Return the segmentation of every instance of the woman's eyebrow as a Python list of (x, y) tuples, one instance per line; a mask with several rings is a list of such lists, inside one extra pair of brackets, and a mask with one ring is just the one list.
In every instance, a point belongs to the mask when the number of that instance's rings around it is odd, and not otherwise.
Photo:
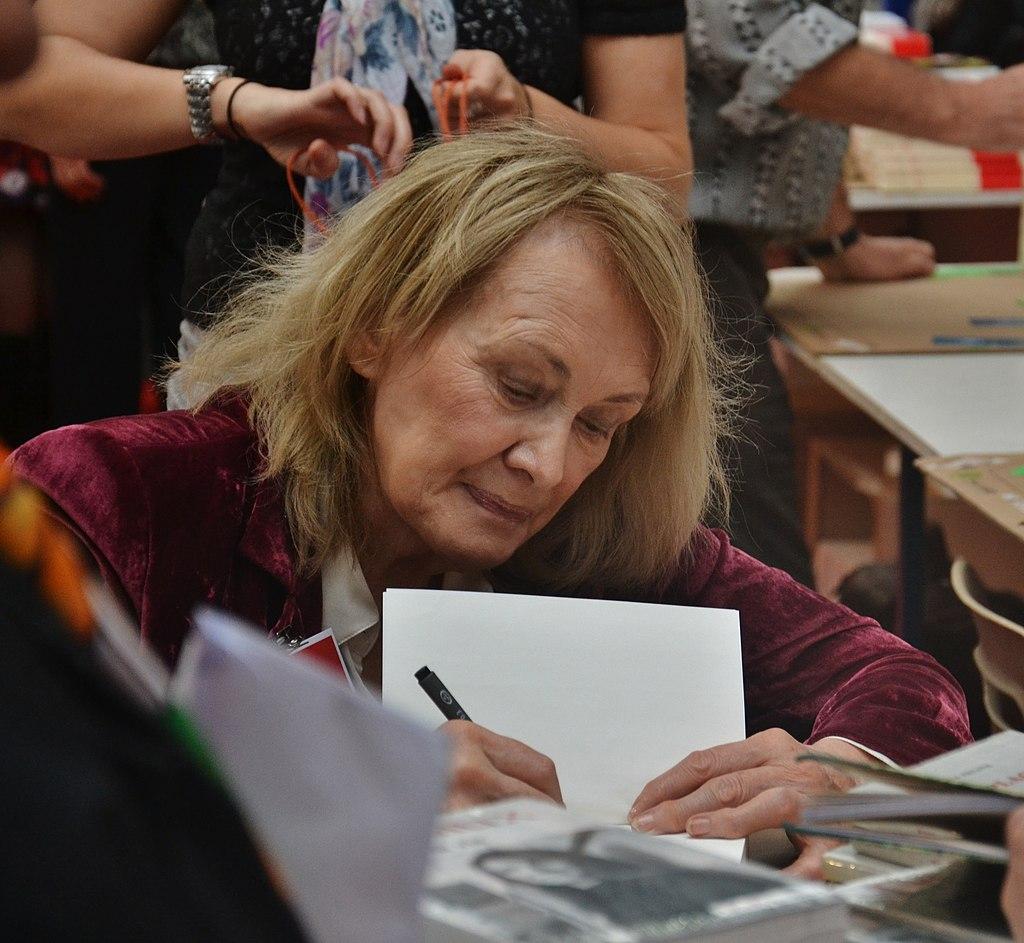
[[(542, 343), (528, 339), (523, 339), (522, 342), (539, 353), (563, 380), (569, 380), (572, 375), (571, 370), (565, 362)], [(640, 392), (625, 392), (606, 397), (603, 402), (615, 404), (626, 403), (643, 405), (647, 400), (648, 394)]]

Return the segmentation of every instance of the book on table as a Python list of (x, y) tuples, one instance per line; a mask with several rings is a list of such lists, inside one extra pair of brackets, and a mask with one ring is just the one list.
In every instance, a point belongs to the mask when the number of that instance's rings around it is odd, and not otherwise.
[(699, 940), (711, 943), (838, 943), (844, 939), (845, 905), (824, 885), (801, 881), (756, 865), (725, 860), (702, 852), (698, 843), (664, 843), (657, 838), (595, 823), (553, 805), (529, 800), (517, 800), (443, 816), (436, 832), (421, 911), (427, 923), (427, 943), (509, 943), (580, 943), (584, 941), (635, 943)]

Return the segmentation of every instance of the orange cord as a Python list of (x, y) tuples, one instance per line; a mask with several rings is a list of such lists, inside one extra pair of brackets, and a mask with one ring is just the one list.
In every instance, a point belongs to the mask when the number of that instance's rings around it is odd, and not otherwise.
[[(292, 197), (301, 210), (303, 215), (317, 230), (322, 235), (328, 235), (328, 229), (322, 218), (306, 202), (295, 180), (294, 164), (302, 152), (297, 150), (288, 160), (285, 168), (287, 181)], [(372, 187), (376, 188), (379, 184), (379, 177), (376, 169), (366, 154), (354, 147), (346, 147), (341, 150), (353, 155), (360, 162), (367, 172)]]
[[(458, 134), (465, 134), (469, 131), (468, 108), (468, 92), (465, 84), (461, 77), (453, 80), (437, 79), (432, 86), (432, 94), (443, 140), (452, 140), (453, 134), (449, 117), (449, 112), (456, 85), (459, 85), (458, 126)], [(294, 164), (302, 152), (297, 150), (288, 160), (285, 168), (287, 181), (292, 197), (304, 216), (317, 230), (321, 235), (328, 235), (328, 228), (324, 221), (306, 201), (295, 180)], [(379, 177), (375, 168), (365, 153), (353, 147), (347, 147), (342, 149), (355, 156), (366, 170), (373, 188), (379, 186)]]
[(460, 78), (452, 80), (437, 79), (432, 86), (432, 95), (442, 137), (446, 141), (451, 140), (454, 135), (452, 131), (449, 115), (452, 96), (458, 84), (460, 93), (458, 117), (459, 121), (457, 134), (465, 134), (469, 131), (468, 110), (468, 92), (464, 81)]

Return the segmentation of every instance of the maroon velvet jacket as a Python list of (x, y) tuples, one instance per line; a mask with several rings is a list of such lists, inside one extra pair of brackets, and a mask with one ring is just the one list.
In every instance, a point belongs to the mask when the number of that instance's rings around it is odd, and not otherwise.
[[(168, 661), (175, 660), (195, 605), (203, 601), (224, 607), (273, 632), (289, 624), (307, 634), (320, 630), (322, 598), (319, 576), (299, 577), (280, 492), (274, 483), (255, 481), (261, 458), (242, 406), (235, 401), (194, 415), (182, 412), (115, 419), (52, 431), (23, 446), (14, 453), (15, 472), (47, 493), (93, 553), (105, 577), (133, 609), (145, 638)], [(779, 726), (798, 739), (812, 742), (830, 735), (846, 736), (901, 763), (917, 762), (970, 740), (964, 697), (956, 681), (928, 655), (918, 652), (871, 621), (825, 599), (731, 546), (723, 532), (704, 530), (689, 561), (666, 588), (632, 596), (633, 600), (734, 609), (740, 612), (748, 733)], [(515, 590), (537, 592), (536, 587), (516, 586)]]

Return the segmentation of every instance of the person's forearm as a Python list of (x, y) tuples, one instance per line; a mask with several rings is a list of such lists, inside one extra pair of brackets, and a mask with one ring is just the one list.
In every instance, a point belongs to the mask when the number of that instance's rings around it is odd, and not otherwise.
[(126, 158), (178, 149), (195, 143), (189, 124), (186, 98), (180, 71), (152, 67), (109, 57), (67, 37), (50, 36), (42, 38), (37, 61), (23, 77), (0, 88), (0, 138), (18, 141), (51, 153), (94, 159)]
[(673, 215), (680, 219), (684, 217), (691, 181), (693, 166), (691, 147), (685, 125), (677, 132), (669, 133), (620, 124), (582, 114), (531, 86), (528, 91), (535, 119), (543, 126), (577, 140), (609, 170), (631, 173), (646, 177), (663, 186), (672, 199)]
[(811, 237), (813, 239), (827, 239), (842, 234), (856, 224), (856, 220), (852, 210), (849, 205), (847, 190), (844, 183), (840, 182), (836, 187), (827, 213), (821, 224)]
[(836, 54), (802, 77), (779, 102), (783, 107), (819, 119), (846, 125), (861, 125), (952, 144), (973, 145), (971, 126), (963, 98), (971, 92), (970, 86), (947, 80), (916, 66), (882, 53), (859, 46), (852, 46)]

